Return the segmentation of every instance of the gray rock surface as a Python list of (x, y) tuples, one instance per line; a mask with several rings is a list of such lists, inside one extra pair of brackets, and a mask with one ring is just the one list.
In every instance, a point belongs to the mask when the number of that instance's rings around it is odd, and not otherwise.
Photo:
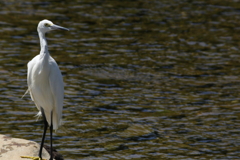
[[(5, 135), (1, 135), (0, 133), (0, 160), (29, 160), (25, 158), (21, 158), (21, 156), (27, 156), (38, 157), (39, 150), (40, 146), (38, 143), (31, 141), (23, 139), (16, 138), (12, 138)], [(47, 159), (51, 158), (47, 151), (43, 148), (42, 154), (42, 158)]]

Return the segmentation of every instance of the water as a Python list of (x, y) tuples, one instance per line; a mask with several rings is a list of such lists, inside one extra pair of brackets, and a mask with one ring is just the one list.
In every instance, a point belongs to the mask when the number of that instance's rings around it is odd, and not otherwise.
[(162, 1), (153, 0), (113, 1), (57, 1), (39, 2), (30, 0), (26, 2), (12, 1), (2, 1), (0, 15), (0, 75), (0, 113), (1, 117), (0, 126), (0, 133), (19, 138), (23, 138), (40, 142), (43, 126), (41, 121), (36, 122), (34, 115), (38, 112), (28, 96), (21, 98), (27, 88), (26, 76), (27, 62), (39, 53), (39, 43), (36, 28), (39, 21), (46, 18), (61, 26), (69, 28), (69, 32), (55, 31), (47, 35), (50, 53), (58, 63), (63, 74), (65, 85), (65, 97), (63, 115), (64, 124), (54, 135), (54, 147), (68, 160), (82, 159), (86, 160), (121, 159), (240, 159), (239, 123), (240, 107), (239, 90), (240, 86), (239, 41), (240, 28), (238, 23), (240, 18), (239, 1), (178, 1), (174, 0)]

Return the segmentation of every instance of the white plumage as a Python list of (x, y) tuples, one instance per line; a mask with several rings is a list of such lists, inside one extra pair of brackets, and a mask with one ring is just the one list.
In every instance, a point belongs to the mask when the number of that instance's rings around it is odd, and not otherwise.
[(31, 60), (28, 64), (28, 84), (31, 97), (39, 111), (38, 115), (41, 115), (41, 111), (40, 106), (44, 109), (45, 116), (50, 127), (51, 123), (51, 111), (52, 113), (53, 125), (53, 129), (58, 129), (58, 128), (61, 124), (62, 113), (64, 93), (64, 86), (63, 82), (62, 75), (57, 64), (53, 58), (48, 54), (44, 53), (46, 54), (41, 55), (41, 52), (40, 55), (38, 55)]
[(31, 97), (39, 111), (38, 115), (42, 115), (40, 106), (44, 111), (49, 126), (51, 126), (51, 111), (52, 113), (52, 121), (53, 129), (57, 130), (61, 123), (62, 113), (64, 94), (64, 85), (62, 75), (58, 66), (56, 62), (50, 55), (48, 51), (47, 42), (45, 37), (45, 33), (52, 30), (57, 29), (61, 29), (68, 30), (68, 29), (55, 25), (51, 21), (45, 20), (39, 22), (37, 30), (38, 30), (41, 48), (40, 54), (34, 57), (28, 64), (28, 72), (27, 76), (28, 86), (28, 90), (30, 93)]
[[(50, 55), (48, 51), (47, 41), (45, 35), (49, 31), (57, 29), (68, 30), (68, 29), (54, 24), (48, 20), (43, 20), (39, 22), (37, 29), (40, 41), (41, 50), (39, 55), (35, 56), (28, 64), (27, 83), (28, 81), (28, 90), (30, 93), (31, 98), (34, 102), (39, 111), (38, 116), (43, 116), (44, 126), (44, 130), (43, 134), (40, 148), (39, 153), (39, 158), (36, 159), (42, 159), (42, 150), (44, 143), (45, 136), (48, 125), (50, 129), (50, 160), (53, 160), (52, 147), (52, 132), (54, 128), (56, 131), (61, 124), (63, 103), (64, 95), (64, 85), (62, 75), (58, 66), (56, 62)], [(26, 158), (35, 159), (37, 157), (31, 157), (25, 156)]]

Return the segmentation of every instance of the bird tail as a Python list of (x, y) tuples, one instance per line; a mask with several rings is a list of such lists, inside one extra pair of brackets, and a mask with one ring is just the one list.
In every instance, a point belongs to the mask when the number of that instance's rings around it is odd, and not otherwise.
[[(62, 125), (62, 119), (60, 118), (59, 120), (59, 117), (53, 116), (53, 120), (52, 125), (53, 123), (53, 128), (55, 131), (56, 132), (58, 128), (58, 127)], [(36, 120), (37, 122), (39, 118), (42, 117), (42, 114), (40, 110), (35, 116), (36, 118)]]
[[(62, 125), (62, 119), (54, 115), (53, 116), (53, 120), (52, 125), (53, 123), (53, 128), (55, 131), (56, 132), (58, 128), (58, 127)], [(42, 117), (42, 114), (40, 110), (35, 116), (36, 117), (36, 121), (38, 121), (39, 118)]]
[(53, 123), (53, 128), (55, 131), (56, 132), (58, 128), (62, 125), (62, 121), (61, 118), (57, 117), (59, 116), (53, 115), (53, 120), (52, 125)]

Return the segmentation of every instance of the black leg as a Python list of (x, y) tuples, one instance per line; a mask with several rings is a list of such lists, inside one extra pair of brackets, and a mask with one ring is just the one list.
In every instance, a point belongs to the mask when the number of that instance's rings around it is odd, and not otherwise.
[(52, 150), (53, 152), (52, 145), (52, 139), (53, 125), (52, 120), (53, 116), (53, 112), (51, 110), (51, 120), (50, 133), (50, 160), (53, 160), (53, 155)]
[(43, 108), (41, 108), (41, 111), (44, 123), (44, 131), (42, 137), (41, 145), (40, 146), (39, 156), (42, 160), (42, 151), (44, 143), (46, 132), (48, 126), (48, 122), (47, 122), (45, 114)]

